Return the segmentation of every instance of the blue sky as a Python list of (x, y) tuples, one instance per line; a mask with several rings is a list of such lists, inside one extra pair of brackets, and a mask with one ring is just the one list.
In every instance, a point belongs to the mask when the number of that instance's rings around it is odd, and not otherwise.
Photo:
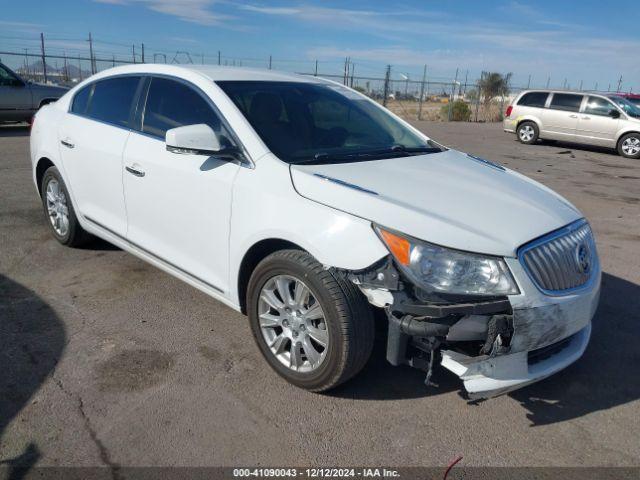
[[(353, 58), (357, 75), (382, 76), (387, 63), (392, 64), (395, 76), (403, 73), (419, 80), (425, 62), (433, 79), (452, 79), (458, 67), (463, 77), (469, 69), (469, 78), (477, 78), (483, 69), (514, 73), (514, 84), (526, 85), (531, 74), (533, 85), (543, 86), (551, 76), (551, 86), (562, 86), (566, 78), (571, 87), (594, 88), (597, 81), (600, 89), (615, 88), (621, 74), (623, 90), (640, 90), (640, 11), (636, 1), (618, 1), (607, 9), (598, 1), (446, 1), (356, 1), (346, 2), (302, 0), (265, 1), (185, 0), (59, 0), (6, 2), (0, 22), (0, 50), (36, 51), (39, 32), (44, 32), (49, 52), (88, 53), (86, 38), (90, 30), (95, 40), (97, 54), (130, 56), (132, 42), (138, 46), (144, 41), (147, 60), (156, 52), (164, 52), (172, 61), (177, 51), (190, 51), (193, 60), (216, 62), (218, 49), (226, 60), (253, 66), (266, 66), (269, 55), (273, 55), (274, 68), (311, 72), (315, 60), (319, 59), (321, 73), (339, 73), (345, 56)], [(177, 54), (176, 61), (186, 62), (185, 54)]]

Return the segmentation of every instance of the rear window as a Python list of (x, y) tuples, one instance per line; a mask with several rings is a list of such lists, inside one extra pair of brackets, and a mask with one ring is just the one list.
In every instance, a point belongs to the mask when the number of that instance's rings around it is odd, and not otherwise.
[(71, 111), (78, 114), (85, 114), (92, 89), (93, 89), (93, 85), (90, 85), (80, 90), (74, 97), (72, 106)]
[(582, 102), (583, 96), (579, 95), (570, 94), (554, 93), (550, 106), (552, 108), (560, 110), (571, 111), (578, 112), (580, 108)]
[(545, 106), (549, 93), (547, 92), (530, 92), (523, 95), (518, 102), (518, 105), (534, 107), (539, 107), (541, 108)]
[(87, 115), (92, 118), (102, 121), (120, 126), (128, 126), (129, 122), (129, 117), (132, 104), (140, 78), (141, 77), (128, 76), (108, 79), (97, 82), (94, 87), (94, 91), (88, 108)]

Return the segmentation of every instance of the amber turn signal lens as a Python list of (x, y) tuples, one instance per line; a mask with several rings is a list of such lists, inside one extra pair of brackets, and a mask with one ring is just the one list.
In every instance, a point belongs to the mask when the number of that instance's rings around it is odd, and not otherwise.
[(387, 246), (398, 262), (399, 262), (403, 265), (408, 266), (410, 262), (410, 242), (404, 238), (387, 231), (380, 229), (379, 231)]

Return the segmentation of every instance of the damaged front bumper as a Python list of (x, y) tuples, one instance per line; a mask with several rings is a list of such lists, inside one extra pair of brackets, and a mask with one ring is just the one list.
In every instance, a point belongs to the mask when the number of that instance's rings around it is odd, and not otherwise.
[(414, 286), (403, 280), (390, 259), (366, 272), (350, 273), (347, 277), (359, 286), (372, 304), (385, 309), (389, 320), (389, 333), (387, 347), (387, 359), (394, 365), (406, 364), (426, 370), (428, 385), (432, 367), (437, 362), (460, 377), (470, 399), (486, 398), (500, 395), (548, 377), (576, 361), (586, 349), (591, 334), (591, 320), (598, 305), (601, 270), (592, 271), (592, 280), (582, 288), (567, 295), (553, 296), (542, 293), (534, 284), (518, 260), (507, 257), (506, 261), (520, 289), (520, 294), (501, 298), (466, 300), (454, 302), (429, 301), (417, 294)]

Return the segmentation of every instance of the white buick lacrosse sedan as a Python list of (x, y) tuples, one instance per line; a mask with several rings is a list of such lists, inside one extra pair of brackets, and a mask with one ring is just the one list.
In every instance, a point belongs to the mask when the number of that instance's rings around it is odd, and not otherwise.
[[(83, 81), (54, 104), (43, 107), (36, 116), (31, 137), (33, 176), (52, 233), (61, 244), (75, 247), (94, 235), (101, 237), (248, 315), (257, 345), (272, 369), (293, 384), (317, 392), (331, 389), (357, 374), (369, 359), (374, 337), (374, 318), (387, 318), (387, 361), (425, 369), (428, 378), (437, 363), (459, 376), (471, 398), (494, 396), (547, 377), (578, 359), (586, 348), (599, 295), (601, 271), (591, 228), (576, 207), (544, 186), (492, 162), (441, 146), (367, 97), (345, 86), (320, 78), (249, 69), (141, 64), (110, 69)], [(372, 315), (377, 308), (386, 315)]]

